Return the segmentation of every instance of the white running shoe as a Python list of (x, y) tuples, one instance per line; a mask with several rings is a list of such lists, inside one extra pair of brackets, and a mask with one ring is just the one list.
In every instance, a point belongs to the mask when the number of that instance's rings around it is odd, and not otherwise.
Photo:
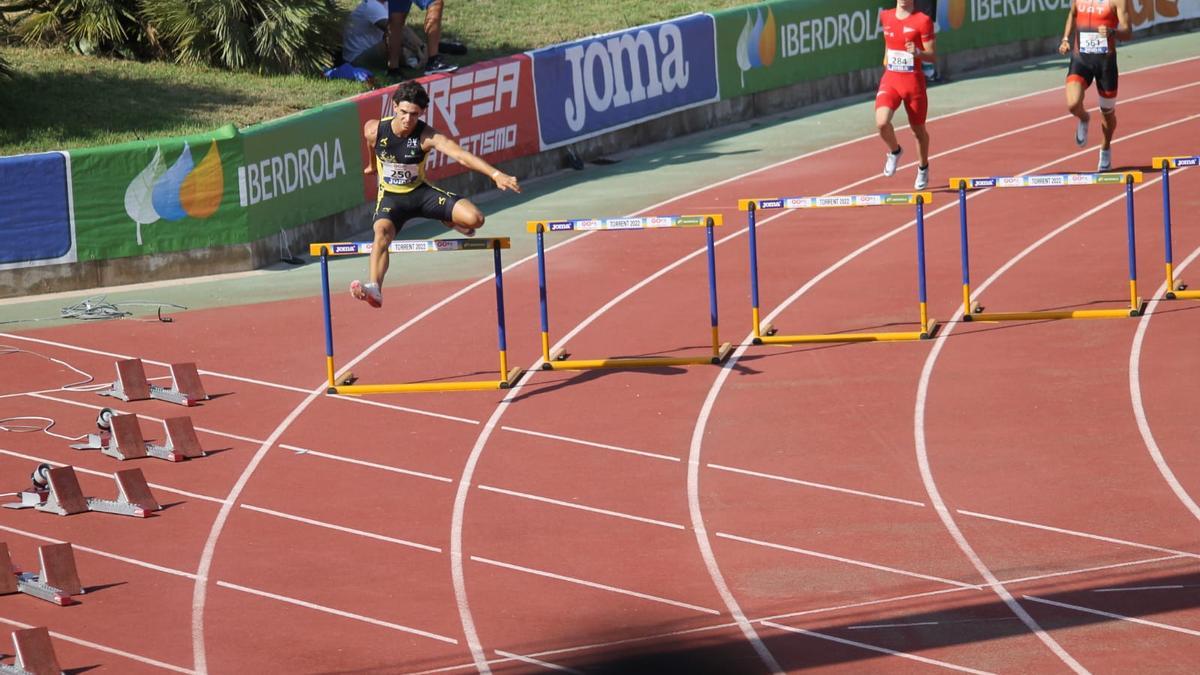
[(886, 153), (885, 166), (883, 171), (883, 175), (889, 177), (895, 174), (897, 167), (899, 158), (902, 153), (902, 148), (895, 152), (890, 152)]
[(365, 301), (370, 307), (379, 308), (382, 306), (382, 297), (381, 290), (377, 283), (371, 283), (363, 284), (358, 280), (354, 280), (350, 286), (350, 292), (354, 298)]
[(1102, 172), (1109, 171), (1111, 168), (1111, 149), (1102, 149), (1099, 152), (1099, 158), (1097, 171)]
[(1084, 147), (1087, 142), (1088, 130), (1090, 119), (1078, 121), (1075, 135), (1075, 141), (1078, 147)]
[(923, 190), (927, 188), (929, 183), (929, 168), (928, 165), (923, 168), (918, 167), (917, 175), (914, 184), (914, 188), (917, 190)]

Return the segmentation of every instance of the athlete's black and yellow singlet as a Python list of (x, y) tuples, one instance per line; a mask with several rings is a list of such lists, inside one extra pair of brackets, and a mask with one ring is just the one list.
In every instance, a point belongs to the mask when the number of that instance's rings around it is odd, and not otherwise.
[(422, 146), (421, 137), (427, 127), (425, 121), (418, 121), (410, 135), (398, 136), (392, 129), (392, 117), (386, 117), (379, 122), (374, 150), (379, 187), (375, 220), (386, 219), (391, 221), (397, 230), (409, 219), (419, 216), (442, 221), (450, 221), (457, 196), (428, 183), (425, 178), (425, 164), (427, 153)]

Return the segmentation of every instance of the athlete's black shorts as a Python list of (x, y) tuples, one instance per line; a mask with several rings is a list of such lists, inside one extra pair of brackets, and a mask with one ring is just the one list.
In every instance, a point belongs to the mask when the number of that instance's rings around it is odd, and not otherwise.
[(1118, 67), (1115, 53), (1105, 54), (1086, 54), (1072, 53), (1067, 81), (1075, 80), (1080, 81), (1085, 89), (1095, 80), (1098, 92), (1104, 98), (1116, 98), (1118, 87)]
[(457, 195), (426, 183), (422, 184), (408, 193), (398, 193), (379, 190), (373, 222), (382, 219), (390, 220), (398, 232), (408, 220), (417, 217), (423, 217), (440, 221), (452, 221), (453, 208), (459, 199)]

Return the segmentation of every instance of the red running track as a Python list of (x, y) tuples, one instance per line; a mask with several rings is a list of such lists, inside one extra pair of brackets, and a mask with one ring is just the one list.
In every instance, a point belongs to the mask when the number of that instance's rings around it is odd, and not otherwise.
[[(211, 456), (184, 464), (138, 461), (168, 509), (147, 521), (0, 511), (0, 529), (18, 561), (33, 561), (39, 542), (73, 541), (88, 594), (67, 611), (22, 598), (3, 598), (0, 620), (12, 625), (49, 625), (63, 665), (103, 672), (467, 672), (632, 672), (905, 671), (934, 667), (982, 671), (1183, 671), (1198, 651), (1197, 492), (1194, 414), (1198, 303), (1156, 301), (1143, 319), (950, 325), (935, 342), (742, 348), (725, 368), (531, 374), (512, 392), (339, 399), (319, 395), (320, 342), (291, 336), (320, 334), (318, 298), (304, 300), (189, 312), (176, 325), (118, 322), (24, 332), (2, 342), (62, 359), (104, 380), (116, 354), (221, 367), (203, 376), (215, 399), (189, 411)], [(764, 309), (785, 332), (820, 332), (909, 324), (916, 319), (912, 213), (904, 209), (784, 213), (759, 231)], [(555, 333), (580, 357), (705, 350), (704, 259), (687, 231), (582, 238), (550, 253)], [(1079, 219), (1119, 193), (1105, 188), (981, 192), (970, 201), (974, 283), (983, 303), (998, 310), (1125, 302), (1124, 210), (1120, 202)], [(383, 317), (339, 296), (333, 307), (340, 354), (365, 356), (353, 369), (376, 381), (425, 379), (495, 366), (471, 336), (490, 333), (492, 288), (484, 283), (396, 286)], [(1074, 152), (1056, 89), (933, 121), (936, 177), (1092, 169), (1095, 151)], [(868, 137), (656, 206), (665, 213), (728, 208), (738, 197), (906, 190), (913, 169), (887, 180), (877, 178), (878, 140)], [(1138, 166), (1199, 134), (1194, 60), (1124, 75), (1116, 160)], [(87, 430), (107, 398), (55, 388), (77, 375), (31, 354), (11, 354), (0, 396), (0, 416), (44, 415), (65, 435)], [(113, 459), (67, 450), (65, 441), (42, 434), (0, 435), (1, 475), (22, 477), (42, 460), (75, 464), (88, 494), (108, 495)], [(926, 215), (931, 313), (952, 320), (959, 304), (958, 225), (951, 194), (941, 193)], [(740, 340), (748, 330), (746, 247), (737, 214), (730, 210), (718, 259), (725, 338)], [(537, 359), (536, 271), (528, 261), (506, 272), (512, 362), (525, 365)], [(1136, 195), (1142, 295), (1161, 296), (1162, 242), (1158, 188), (1153, 174)], [(1200, 235), (1188, 216), (1200, 207), (1200, 173), (1182, 170), (1173, 177), (1178, 261), (1200, 249)], [(146, 437), (161, 437), (160, 418), (180, 411), (153, 401), (118, 406), (141, 416)]]

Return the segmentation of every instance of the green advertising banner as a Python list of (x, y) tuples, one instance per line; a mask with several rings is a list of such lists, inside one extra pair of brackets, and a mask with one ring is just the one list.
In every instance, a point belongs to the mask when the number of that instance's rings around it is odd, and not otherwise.
[(1021, 40), (1061, 36), (1072, 0), (938, 0), (937, 23), (938, 30), (937, 49), (940, 54), (947, 54), (964, 50), (1016, 42)]
[(153, 141), (139, 141), (118, 145), (70, 151), (71, 184), (79, 261), (135, 256), (205, 247), (245, 241), (245, 216), (238, 204), (237, 169), (242, 160), (242, 142), (235, 126), (229, 125), (211, 133)]
[(363, 203), (361, 132), (357, 105), (348, 100), (246, 128), (242, 132), (245, 162), (237, 171), (239, 202), (248, 212), (249, 238), (255, 240), (294, 226), (347, 210)]
[(880, 0), (777, 0), (713, 13), (716, 23), (719, 76), (721, 98), (726, 99), (880, 65), (882, 61), (882, 35), (878, 20), (879, 10), (896, 5)]

